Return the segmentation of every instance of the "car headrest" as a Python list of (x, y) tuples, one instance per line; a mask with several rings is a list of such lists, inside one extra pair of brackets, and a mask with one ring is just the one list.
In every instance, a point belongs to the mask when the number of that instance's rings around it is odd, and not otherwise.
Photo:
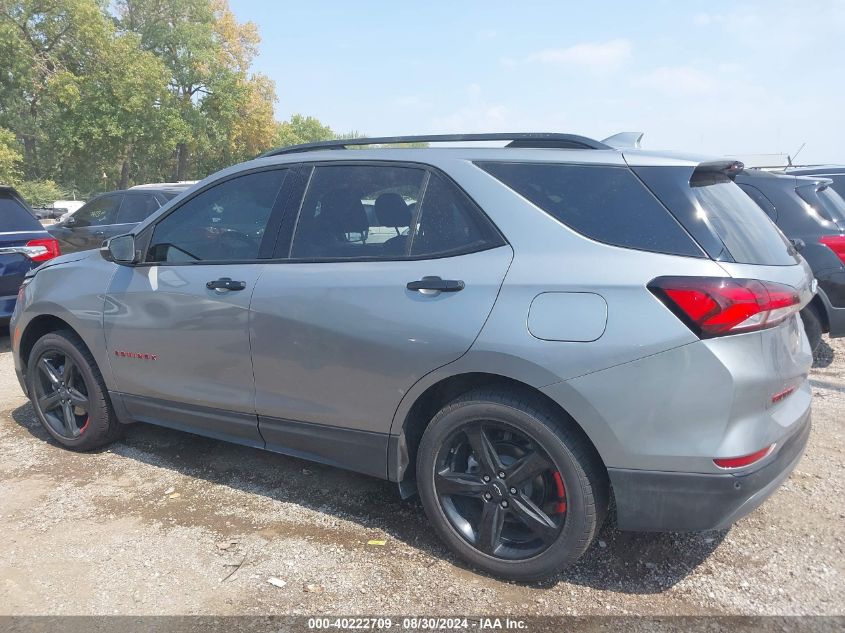
[(325, 225), (327, 229), (334, 234), (347, 233), (366, 233), (369, 228), (369, 224), (364, 207), (359, 196), (346, 189), (339, 189), (328, 192), (320, 201), (320, 223)]
[(410, 226), (411, 220), (411, 211), (400, 194), (394, 193), (382, 193), (375, 199), (374, 210), (379, 222), (382, 226), (399, 228)]

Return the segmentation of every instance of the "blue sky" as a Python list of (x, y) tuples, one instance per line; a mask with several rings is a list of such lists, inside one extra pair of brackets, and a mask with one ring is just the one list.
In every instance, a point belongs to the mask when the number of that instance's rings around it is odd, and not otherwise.
[(645, 131), (644, 147), (722, 154), (793, 153), (805, 142), (799, 162), (845, 162), (845, 0), (823, 0), (746, 2), (694, 1), (509, 2), (464, 0), (419, 2), (357, 1), (272, 2), (268, 0), (229, 0), (237, 18), (258, 24), (263, 42), (254, 68), (275, 80), (279, 99), (275, 110), (281, 120), (296, 112), (316, 116), (339, 131), (357, 130), (372, 135), (498, 131), (562, 131), (602, 138), (618, 131)]

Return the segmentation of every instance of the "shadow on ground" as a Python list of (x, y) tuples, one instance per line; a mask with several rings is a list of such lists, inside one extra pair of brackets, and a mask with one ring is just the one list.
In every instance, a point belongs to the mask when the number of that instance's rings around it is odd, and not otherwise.
[[(366, 528), (383, 532), (428, 554), (460, 566), (429, 528), (418, 499), (401, 500), (395, 484), (311, 462), (149, 425), (138, 424), (127, 427), (125, 437), (106, 450), (120, 456), (176, 471), (189, 477), (201, 479), (213, 484), (262, 495), (273, 500), (290, 503), (355, 522)], [(724, 539), (726, 532), (691, 534), (652, 534), (621, 532), (616, 529), (611, 516), (594, 543), (578, 564), (555, 578), (533, 586), (548, 587), (564, 582), (632, 594), (658, 593), (676, 584), (707, 558)], [(28, 403), (14, 410), (11, 418), (40, 440), (53, 442), (37, 420)], [(202, 516), (210, 522), (204, 526), (215, 530), (213, 522), (214, 507)], [(176, 525), (184, 521), (197, 524), (196, 514), (189, 518), (176, 516)], [(338, 531), (327, 539), (342, 544), (344, 535)]]

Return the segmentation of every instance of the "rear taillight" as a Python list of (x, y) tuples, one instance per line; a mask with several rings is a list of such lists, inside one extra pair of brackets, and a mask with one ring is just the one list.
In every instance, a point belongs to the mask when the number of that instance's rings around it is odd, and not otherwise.
[(845, 235), (830, 235), (819, 238), (819, 242), (826, 246), (834, 252), (845, 265)]
[(774, 327), (798, 311), (800, 304), (798, 292), (790, 286), (757, 280), (709, 277), (660, 277), (648, 284), (649, 290), (659, 298), (701, 338), (707, 338)]
[(25, 248), (22, 252), (34, 262), (43, 262), (54, 258), (60, 255), (60, 249), (58, 241), (53, 238), (44, 238), (31, 240), (27, 242)]
[(719, 467), (726, 469), (740, 468), (748, 466), (761, 460), (768, 456), (775, 449), (775, 444), (772, 444), (752, 454), (743, 456), (730, 458), (717, 458), (712, 461)]

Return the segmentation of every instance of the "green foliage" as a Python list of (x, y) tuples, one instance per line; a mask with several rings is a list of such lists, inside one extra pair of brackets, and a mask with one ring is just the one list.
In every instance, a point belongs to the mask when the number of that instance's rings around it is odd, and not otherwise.
[(290, 119), (279, 124), (277, 130), (274, 144), (278, 147), (336, 139), (341, 138), (328, 125), (324, 125), (316, 117), (294, 114)]
[(67, 198), (67, 192), (57, 184), (51, 180), (39, 180), (37, 181), (24, 181), (17, 184), (16, 188), (21, 195), (31, 206), (38, 207), (50, 206), (54, 201)]
[(224, 0), (0, 0), (0, 181), (28, 181), (27, 187), (39, 201), (56, 197), (47, 189), (50, 182), (78, 191), (93, 192), (145, 182), (201, 178), (225, 166), (252, 158), (274, 145), (314, 138), (334, 138), (335, 132), (312, 117), (296, 117), (281, 125), (274, 120), (275, 85), (268, 77), (249, 72), (261, 38), (254, 23), (239, 23)]
[(23, 158), (19, 145), (13, 132), (4, 128), (0, 128), (0, 185), (5, 184), (13, 184), (17, 183), (21, 175), (20, 168)]

